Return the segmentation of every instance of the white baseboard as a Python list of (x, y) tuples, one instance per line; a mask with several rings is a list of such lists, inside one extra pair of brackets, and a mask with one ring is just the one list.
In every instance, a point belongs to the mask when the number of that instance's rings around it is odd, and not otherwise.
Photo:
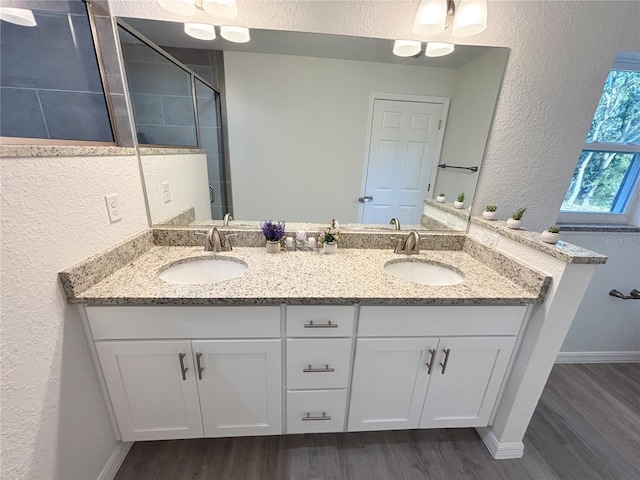
[(494, 459), (500, 460), (505, 459), (514, 459), (521, 458), (524, 453), (524, 444), (521, 442), (506, 442), (500, 443), (492, 432), (489, 427), (481, 427), (476, 429), (483, 441), (486, 447)]
[(555, 363), (630, 363), (640, 362), (640, 351), (612, 351), (610, 352), (560, 352), (557, 357)]
[(118, 441), (115, 449), (102, 470), (98, 476), (97, 480), (113, 480), (134, 442), (122, 442)]

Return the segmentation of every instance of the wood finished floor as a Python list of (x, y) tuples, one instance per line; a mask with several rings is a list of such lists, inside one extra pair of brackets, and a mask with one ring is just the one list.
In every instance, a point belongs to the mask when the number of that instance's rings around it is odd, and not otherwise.
[(585, 480), (595, 479), (640, 480), (640, 364), (593, 364), (589, 365), (555, 365), (524, 440), (525, 456), (516, 460), (492, 460), (474, 429), (450, 429), (330, 434), (324, 434), (144, 442), (135, 443), (114, 480), (281, 480), (403, 480), (407, 479), (450, 480), (462, 479), (503, 480), (531, 479), (538, 480), (566, 479)]

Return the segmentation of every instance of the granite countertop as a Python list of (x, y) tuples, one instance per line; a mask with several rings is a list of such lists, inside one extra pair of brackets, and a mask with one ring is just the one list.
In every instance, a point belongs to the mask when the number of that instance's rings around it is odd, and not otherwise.
[[(484, 264), (463, 250), (423, 250), (420, 254), (408, 256), (395, 254), (389, 249), (340, 249), (333, 255), (305, 251), (283, 252), (276, 254), (267, 254), (264, 248), (237, 247), (231, 252), (215, 253), (203, 251), (202, 247), (179, 247), (153, 246), (132, 261), (89, 288), (68, 298), (71, 303), (110, 305), (258, 305), (286, 303), (295, 304), (350, 304), (355, 303), (380, 305), (510, 305), (542, 302), (550, 282), (549, 278), (534, 271), (529, 272), (528, 288), (523, 287)], [(181, 285), (169, 284), (159, 278), (158, 273), (167, 265), (184, 262), (194, 258), (232, 258), (248, 265), (247, 271), (240, 277), (215, 284)], [(451, 266), (465, 277), (464, 283), (453, 286), (424, 286), (394, 278), (383, 269), (386, 262), (399, 260), (435, 262)], [(523, 276), (523, 271), (518, 271), (510, 276), (515, 280)]]

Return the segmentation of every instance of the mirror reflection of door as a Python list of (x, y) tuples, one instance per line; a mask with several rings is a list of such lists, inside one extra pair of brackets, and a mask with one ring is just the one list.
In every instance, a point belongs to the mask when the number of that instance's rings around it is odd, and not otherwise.
[(434, 184), (438, 160), (443, 139), (444, 123), (448, 107), (448, 99), (436, 99), (429, 101), (386, 100), (376, 98), (373, 105), (369, 147), (364, 193), (360, 217), (360, 222), (382, 224), (394, 217), (398, 218), (402, 224), (420, 224), (424, 206), (424, 199), (432, 196), (431, 188)]

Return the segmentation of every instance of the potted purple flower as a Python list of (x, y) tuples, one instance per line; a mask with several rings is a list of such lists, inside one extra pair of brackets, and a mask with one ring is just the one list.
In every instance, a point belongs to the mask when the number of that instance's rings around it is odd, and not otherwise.
[(279, 253), (281, 245), (280, 242), (285, 233), (285, 222), (279, 222), (275, 223), (270, 220), (261, 224), (261, 229), (266, 239), (266, 249), (267, 253)]

